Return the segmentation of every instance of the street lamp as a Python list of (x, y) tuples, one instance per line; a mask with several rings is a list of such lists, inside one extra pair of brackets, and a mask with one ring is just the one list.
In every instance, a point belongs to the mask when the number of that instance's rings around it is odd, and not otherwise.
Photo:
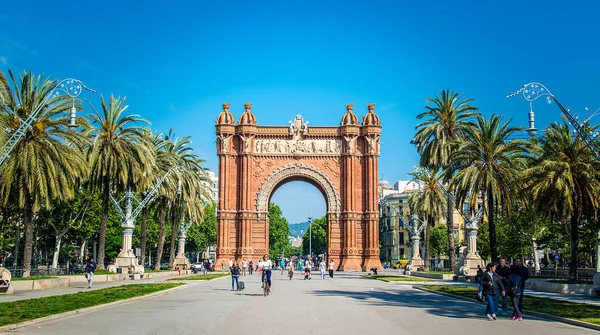
[(19, 119), (20, 125), (18, 129), (12, 133), (8, 140), (3, 147), (0, 158), (0, 167), (6, 159), (7, 159), (19, 140), (25, 136), (27, 131), (31, 128), (39, 115), (46, 106), (50, 100), (58, 96), (60, 91), (64, 92), (73, 99), (73, 104), (70, 110), (70, 118), (68, 128), (71, 131), (76, 131), (77, 127), (76, 122), (76, 116), (75, 99), (82, 93), (83, 89), (94, 93), (98, 92), (85, 86), (79, 79), (68, 78), (59, 82), (44, 98), (36, 107), (36, 108), (25, 120)]
[[(587, 107), (586, 110), (591, 114), (580, 124), (578, 119), (571, 114), (570, 108), (565, 108), (549, 90), (543, 84), (536, 82), (532, 82), (522, 86), (519, 90), (507, 96), (508, 99), (522, 93), (524, 98), (529, 101), (530, 107), (529, 118), (530, 128), (527, 133), (531, 136), (535, 136), (534, 117), (532, 106), (533, 101), (545, 96), (548, 104), (555, 102), (567, 119), (570, 125), (574, 127), (578, 137), (580, 136), (595, 156), (597, 160), (600, 160), (600, 149), (594, 141), (599, 134), (598, 133), (590, 134), (585, 130), (586, 123), (593, 117), (599, 114), (600, 108), (592, 114)], [(597, 237), (596, 250), (597, 255), (596, 260), (596, 272), (593, 278), (596, 289), (600, 289), (600, 230)]]
[(311, 223), (312, 225), (312, 218), (309, 213), (308, 219), (309, 225), (309, 256), (313, 257), (312, 256), (312, 228)]

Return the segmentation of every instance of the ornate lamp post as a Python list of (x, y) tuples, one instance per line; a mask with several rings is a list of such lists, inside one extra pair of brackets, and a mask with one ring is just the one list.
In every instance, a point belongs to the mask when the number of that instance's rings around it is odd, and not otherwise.
[[(132, 237), (135, 224), (135, 220), (145, 206), (153, 199), (162, 183), (172, 173), (182, 168), (174, 167), (169, 170), (153, 187), (147, 194), (133, 211), (133, 200), (137, 200), (130, 188), (125, 192), (125, 196), (121, 201), (125, 200), (125, 211), (122, 210), (117, 200), (111, 194), (110, 199), (123, 221), (120, 227), (123, 229), (122, 240), (122, 247), (120, 252), (117, 257), (114, 268), (109, 267), (109, 270), (116, 272), (117, 267), (123, 269), (123, 272), (127, 271), (131, 275), (138, 276), (144, 273), (144, 266), (138, 264), (139, 262), (132, 249)], [(177, 191), (178, 195), (181, 194), (181, 185), (179, 182)]]
[[(593, 153), (598, 161), (600, 159), (600, 148), (596, 139), (600, 134), (597, 132), (590, 134), (585, 128), (587, 123), (595, 116), (599, 114), (600, 108), (591, 114), (580, 124), (578, 118), (573, 116), (570, 108), (565, 108), (548, 88), (542, 84), (537, 82), (532, 82), (522, 86), (519, 90), (506, 96), (509, 98), (522, 94), (524, 98), (530, 103), (529, 120), (530, 128), (527, 133), (531, 136), (535, 136), (534, 118), (534, 114), (532, 106), (533, 102), (539, 98), (545, 97), (548, 104), (555, 103), (568, 120), (570, 125), (574, 127), (578, 137), (580, 136)], [(593, 278), (593, 281), (596, 289), (600, 289), (600, 230), (597, 235), (596, 254), (596, 272)], [(586, 108), (588, 112), (590, 111)]]
[(96, 93), (96, 91), (85, 86), (80, 80), (71, 78), (66, 79), (62, 80), (50, 91), (32, 113), (24, 120), (20, 119), (20, 125), (18, 129), (12, 133), (8, 140), (4, 145), (0, 157), (0, 167), (3, 164), (21, 138), (25, 136), (27, 131), (31, 128), (41, 112), (51, 99), (55, 98), (59, 95), (61, 91), (73, 99), (73, 104), (70, 110), (70, 119), (68, 127), (69, 131), (76, 131), (77, 127), (76, 122), (76, 116), (75, 99), (81, 94), (84, 89), (90, 92)]
[(406, 267), (406, 270), (411, 271), (416, 271), (418, 268), (423, 267), (423, 261), (420, 255), (420, 235), (423, 230), (426, 226), (427, 222), (422, 220), (414, 213), (408, 223), (407, 228), (410, 231), (413, 254), (409, 262)]
[(179, 224), (178, 233), (178, 252), (175, 259), (174, 265), (176, 268), (178, 267), (183, 270), (187, 270), (189, 268), (190, 264), (185, 254), (185, 243), (187, 236), (187, 232), (191, 226), (193, 222), (191, 221), (185, 222), (183, 215)]

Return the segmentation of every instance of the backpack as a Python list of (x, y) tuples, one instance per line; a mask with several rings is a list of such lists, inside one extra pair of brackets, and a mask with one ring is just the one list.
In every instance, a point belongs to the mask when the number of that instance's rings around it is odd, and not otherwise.
[(486, 302), (486, 295), (483, 294), (483, 286), (484, 285), (480, 284), (478, 290), (477, 295), (476, 297), (477, 301), (482, 302)]
[(506, 290), (508, 295), (510, 296), (514, 296), (522, 293), (521, 282), (521, 281), (520, 277), (516, 274), (510, 274), (506, 279), (507, 285)]

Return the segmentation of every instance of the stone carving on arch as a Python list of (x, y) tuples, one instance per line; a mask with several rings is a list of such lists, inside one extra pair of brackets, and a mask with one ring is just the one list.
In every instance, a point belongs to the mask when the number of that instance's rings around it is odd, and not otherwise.
[(297, 163), (284, 166), (274, 171), (268, 176), (260, 187), (257, 194), (256, 207), (258, 212), (268, 212), (268, 204), (269, 198), (276, 186), (286, 179), (292, 177), (303, 177), (311, 180), (317, 184), (325, 194), (329, 213), (339, 213), (341, 210), (341, 202), (340, 197), (334, 185), (324, 172), (310, 165), (302, 163)]

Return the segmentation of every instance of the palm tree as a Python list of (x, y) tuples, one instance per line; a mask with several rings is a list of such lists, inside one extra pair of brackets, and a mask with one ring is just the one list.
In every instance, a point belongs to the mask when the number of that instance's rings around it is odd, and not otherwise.
[[(426, 119), (416, 126), (417, 131), (414, 138), (418, 151), (421, 156), (421, 165), (433, 168), (441, 168), (446, 170), (446, 183), (453, 172), (451, 156), (457, 149), (459, 140), (463, 138), (468, 128), (473, 126), (471, 121), (477, 108), (471, 105), (473, 98), (464, 98), (464, 94), (460, 94), (447, 89), (438, 96), (426, 99), (427, 104), (431, 103), (431, 106), (425, 106), (426, 111), (416, 116), (419, 120)], [(446, 218), (449, 247), (448, 253), (451, 270), (454, 270), (455, 265), (453, 208), (452, 201), (447, 200)]]
[(513, 133), (521, 131), (523, 127), (510, 127), (508, 122), (502, 124), (502, 116), (494, 114), (487, 120), (481, 115), (476, 115), (476, 123), (474, 127), (467, 129), (466, 136), (450, 158), (457, 163), (457, 171), (450, 183), (457, 191), (457, 200), (459, 204), (469, 201), (470, 208), (477, 209), (477, 197), (482, 193), (487, 199), (487, 214), (489, 226), (489, 237), (492, 262), (497, 259), (496, 230), (494, 219), (496, 205), (508, 213), (513, 203), (518, 199), (520, 190), (519, 176), (526, 166), (525, 157), (532, 149), (529, 141), (509, 139)]
[(429, 174), (413, 172), (410, 173), (420, 185), (420, 191), (410, 195), (408, 200), (413, 213), (425, 213), (427, 222), (424, 230), (425, 240), (425, 253), (424, 257), (425, 263), (425, 270), (429, 269), (430, 250), (429, 252), (430, 228), (434, 226), (436, 219), (443, 215), (446, 204), (446, 198), (444, 193), (439, 184), (442, 178), (442, 174), (439, 170)]
[[(18, 205), (23, 211), (25, 246), (23, 258), (23, 277), (30, 277), (33, 242), (33, 222), (34, 214), (41, 209), (50, 207), (52, 199), (66, 200), (74, 196), (76, 188), (87, 175), (87, 169), (81, 149), (87, 140), (84, 134), (68, 131), (69, 118), (66, 113), (74, 103), (81, 110), (80, 102), (64, 94), (53, 96), (53, 90), (57, 84), (57, 80), (51, 80), (25, 72), (17, 80), (11, 71), (8, 71), (13, 89), (10, 86), (4, 75), (0, 76), (0, 96), (2, 109), (0, 117), (3, 123), (12, 133), (20, 127), (22, 120), (27, 119), (32, 112), (44, 104), (43, 110), (26, 134), (15, 146), (10, 156), (0, 168), (0, 203), (5, 205), (13, 191), (18, 199)], [(78, 118), (79, 125), (87, 127), (85, 120)]]
[(102, 213), (98, 238), (98, 269), (104, 269), (105, 245), (107, 223), (110, 195), (111, 190), (122, 191), (128, 186), (137, 185), (141, 189), (147, 189), (148, 185), (140, 185), (149, 178), (144, 178), (144, 174), (150, 173), (153, 165), (153, 156), (148, 146), (144, 144), (144, 140), (142, 124), (149, 124), (146, 120), (135, 114), (123, 115), (129, 107), (124, 105), (125, 99), (115, 98), (112, 94), (108, 101), (101, 97), (102, 115), (95, 110), (89, 116), (93, 124), (92, 134), (93, 142), (88, 151), (88, 160), (91, 168), (90, 183), (92, 187), (102, 191)]
[[(152, 169), (148, 169), (145, 177), (148, 179), (147, 184), (154, 184), (163, 176), (165, 155), (164, 148), (167, 142), (163, 140), (163, 135), (157, 132), (153, 132), (147, 127), (142, 134), (144, 138), (144, 142), (148, 145), (150, 150), (155, 158), (155, 163), (152, 167)], [(148, 205), (142, 209), (142, 220), (140, 228), (140, 236), (141, 252), (140, 263), (143, 267), (145, 263), (147, 246), (147, 222), (150, 206)], [(144, 198), (146, 195), (143, 191), (140, 197)]]
[(579, 249), (579, 243), (580, 225), (584, 222), (590, 222), (586, 218), (586, 213), (593, 213), (599, 208), (600, 180), (600, 164), (580, 137), (574, 138), (567, 121), (564, 117), (562, 124), (554, 123), (549, 126), (540, 140), (541, 153), (524, 173), (525, 180), (529, 181), (531, 192), (539, 210), (549, 217), (563, 221), (570, 219), (569, 231), (570, 244), (569, 281), (577, 281), (577, 260)]

